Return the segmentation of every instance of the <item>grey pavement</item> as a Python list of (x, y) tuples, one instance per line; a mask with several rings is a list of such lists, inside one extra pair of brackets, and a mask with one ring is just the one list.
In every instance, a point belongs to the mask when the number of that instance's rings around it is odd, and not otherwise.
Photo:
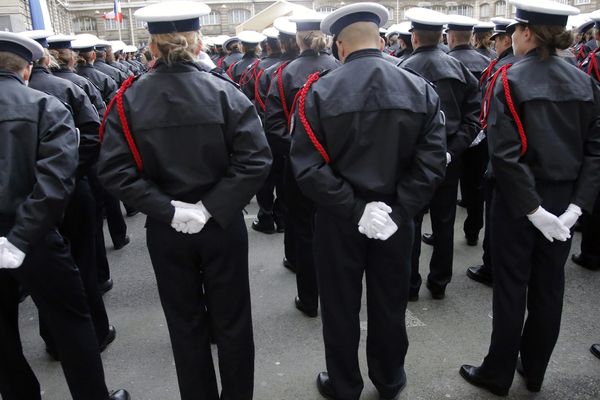
[[(431, 300), (427, 290), (422, 288), (420, 301), (408, 305), (407, 321), (410, 345), (406, 361), (408, 384), (399, 399), (492, 399), (496, 397), (466, 383), (457, 372), (462, 363), (479, 364), (487, 352), (491, 331), (491, 289), (469, 280), (465, 274), (466, 267), (480, 262), (481, 248), (466, 246), (462, 229), (465, 212), (459, 207), (456, 227), (454, 276), (444, 301)], [(247, 208), (246, 220), (249, 230), (250, 254), (250, 276), (256, 349), (255, 400), (321, 400), (315, 385), (316, 374), (325, 369), (320, 319), (308, 319), (294, 308), (293, 299), (296, 294), (295, 276), (281, 266), (283, 234), (267, 235), (250, 230), (250, 224), (257, 209), (254, 200)], [(135, 400), (175, 400), (179, 397), (169, 337), (145, 243), (144, 216), (139, 214), (127, 220), (132, 243), (116, 252), (107, 236), (108, 254), (115, 286), (105, 297), (110, 319), (117, 329), (117, 339), (102, 356), (109, 389), (127, 388)], [(537, 396), (527, 392), (522, 378), (516, 374), (509, 399), (600, 399), (600, 360), (589, 353), (590, 344), (600, 342), (600, 272), (586, 271), (569, 261), (566, 266), (566, 292), (561, 334), (550, 363), (542, 391)], [(41, 382), (44, 400), (65, 400), (70, 398), (59, 363), (50, 360), (38, 335), (37, 311), (29, 298), (20, 308), (21, 333), (26, 355)], [(366, 305), (363, 292), (362, 331), (359, 355), (365, 386), (361, 400), (375, 400), (379, 397), (369, 380), (365, 356), (366, 326)], [(424, 244), (420, 272), (426, 273), (432, 248)], [(579, 251), (580, 237), (576, 234), (571, 253)], [(425, 217), (424, 231), (429, 230), (429, 221)]]

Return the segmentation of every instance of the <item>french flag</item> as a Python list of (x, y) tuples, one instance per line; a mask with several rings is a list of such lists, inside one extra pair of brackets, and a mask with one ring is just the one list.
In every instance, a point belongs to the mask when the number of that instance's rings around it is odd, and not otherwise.
[(112, 19), (116, 21), (121, 22), (123, 21), (123, 17), (121, 9), (121, 4), (119, 0), (114, 0), (114, 2), (113, 11), (104, 14), (103, 18), (106, 19)]

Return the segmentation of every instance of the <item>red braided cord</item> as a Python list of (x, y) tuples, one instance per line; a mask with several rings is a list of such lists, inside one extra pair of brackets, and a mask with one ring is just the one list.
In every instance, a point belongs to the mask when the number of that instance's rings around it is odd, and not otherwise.
[(237, 64), (239, 61), (234, 63), (228, 68), (227, 73), (230, 78), (235, 81), (232, 73), (233, 69)]
[(258, 74), (256, 78), (255, 87), (255, 99), (257, 102), (259, 106), (263, 111), (263, 113), (266, 109), (266, 105), (261, 97), (259, 88), (260, 78), (264, 72), (266, 70), (262, 69)]
[(288, 107), (286, 102), (283, 84), (282, 78), (283, 70), (287, 65), (290, 62), (285, 62), (287, 63), (282, 63), (278, 68), (275, 73), (275, 75), (278, 80), (278, 87), (280, 98), (286, 121), (289, 121), (289, 115), (290, 115)]
[(217, 66), (218, 68), (222, 68), (222, 66), (225, 56), (221, 56), (218, 60), (217, 62)]
[(498, 62), (500, 60), (497, 58), (493, 60), (492, 60), (488, 66), (484, 71), (480, 79), (480, 86), (483, 86), (488, 79), (489, 79), (491, 75), (492, 77), (493, 69)]
[(522, 146), (520, 156), (523, 157), (527, 150), (527, 139), (523, 125), (514, 105), (514, 103), (510, 92), (510, 88), (509, 83), (507, 77), (507, 70), (511, 64), (508, 64), (501, 68), (502, 74), (503, 88), (504, 88), (507, 104), (515, 122), (516, 123)]
[(316, 149), (321, 155), (327, 164), (331, 163), (330, 162), (330, 158), (325, 149), (318, 140), (315, 135), (305, 114), (305, 99), (310, 88), (320, 77), (320, 73), (318, 72), (310, 75), (307, 81), (299, 93), (301, 93), (299, 97), (298, 104), (298, 111), (299, 117), (304, 128), (311, 141)]
[(584, 45), (582, 45), (579, 49), (579, 51), (576, 57), (583, 62), (584, 61), (585, 61), (586, 56), (584, 48)]
[(103, 116), (100, 127), (99, 132), (99, 137), (101, 143), (104, 135), (105, 125), (109, 113), (117, 99), (117, 94), (122, 90), (123, 92), (129, 88), (135, 79), (135, 76), (131, 75), (123, 82), (117, 93), (111, 100), (108, 105)]
[[(249, 81), (248, 75), (249, 77), (249, 75), (253, 77), (254, 78), (256, 77), (255, 70), (257, 68), (258, 64), (260, 61), (258, 58), (252, 65), (250, 68), (245, 69), (240, 78), (239, 82), (240, 86), (247, 84)], [(250, 70), (253, 73), (249, 74)]]
[(592, 71), (595, 75), (596, 80), (600, 81), (600, 72), (598, 68), (598, 63), (596, 55), (597, 51), (597, 50), (591, 53), (590, 54), (590, 59), (587, 73), (591, 76), (592, 76)]
[(288, 121), (288, 131), (291, 131), (291, 121), (292, 121), (297, 102), (301, 92), (301, 90), (299, 90), (294, 97), (291, 108), (290, 109), (290, 113), (287, 123)]
[(500, 70), (498, 70), (492, 77), (489, 84), (486, 89), (482, 103), (480, 115), (480, 121), (482, 129), (487, 129), (487, 124), (488, 112), (495, 85), (497, 79), (500, 74)]

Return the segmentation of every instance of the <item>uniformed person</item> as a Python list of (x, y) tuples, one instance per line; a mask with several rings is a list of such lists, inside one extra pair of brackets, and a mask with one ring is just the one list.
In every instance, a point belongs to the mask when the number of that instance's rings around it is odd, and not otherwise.
[(56, 229), (73, 190), (78, 162), (78, 139), (70, 112), (58, 99), (36, 90), (25, 87), (30, 75), (32, 60), (43, 57), (43, 48), (33, 40), (19, 34), (0, 32), (0, 105), (4, 117), (0, 123), (0, 157), (5, 163), (4, 173), (0, 176), (0, 258), (0, 396), (5, 399), (24, 399), (41, 400), (40, 386), (24, 355), (19, 335), (18, 318), (19, 284), (23, 285), (30, 293), (43, 318), (48, 322), (49, 332), (54, 339), (71, 395), (76, 400), (129, 399), (128, 392), (121, 390), (109, 396), (104, 379), (104, 372), (80, 274), (72, 259), (67, 245)]
[(110, 43), (107, 41), (99, 40), (95, 47), (96, 58), (93, 65), (95, 69), (99, 70), (112, 78), (117, 84), (118, 87), (126, 80), (129, 75), (117, 68), (107, 62), (108, 55), (110, 52)]
[(268, 68), (277, 63), (281, 60), (282, 54), (278, 37), (279, 35), (279, 31), (273, 27), (263, 30), (262, 34), (265, 35), (266, 39), (263, 43), (265, 44), (266, 56), (253, 64), (247, 67), (246, 73), (247, 77), (245, 81), (241, 86), (242, 90), (251, 101), (254, 103), (257, 80), (262, 73)]
[(598, 45), (595, 39), (595, 21), (591, 19), (583, 22), (575, 29), (580, 39), (576, 44), (574, 48), (574, 53), (576, 57), (578, 63), (584, 62), (590, 53), (597, 49)]
[(492, 42), (490, 38), (493, 33), (495, 26), (493, 22), (480, 22), (473, 28), (473, 34), (472, 43), (474, 48), (479, 52), (491, 60), (497, 56), (496, 52), (492, 48)]
[(399, 58), (399, 64), (405, 60), (411, 55), (413, 51), (413, 47), (411, 39), (411, 34), (410, 30), (411, 26), (410, 22), (404, 22), (399, 25), (398, 29), (399, 33), (399, 42), (400, 48), (394, 55)]
[[(259, 209), (257, 216), (251, 226), (253, 230), (269, 234), (284, 231), (284, 198), (283, 181), (284, 159), (275, 156), (269, 176), (263, 187), (259, 190), (256, 196)], [(296, 40), (296, 24), (289, 21), (288, 17), (279, 17), (273, 21), (274, 27), (278, 30), (280, 47), (283, 53), (279, 61), (259, 72), (256, 81), (254, 103), (260, 117), (264, 120), (266, 105), (267, 95), (271, 86), (272, 79), (279, 67), (294, 60), (298, 56), (299, 50)], [(284, 239), (284, 256), (283, 265), (287, 268), (293, 270), (293, 261), (288, 258), (292, 253), (292, 243)]]
[(591, 210), (600, 187), (600, 91), (591, 78), (556, 56), (556, 49), (566, 49), (572, 42), (572, 36), (565, 28), (567, 16), (579, 13), (577, 8), (547, 0), (511, 0), (516, 9), (513, 39), (514, 52), (524, 58), (509, 68), (505, 67), (497, 72), (487, 120), (487, 128), (492, 169), (496, 182), (492, 208), (492, 254), (494, 277), (493, 310), (493, 327), (489, 351), (480, 368), (463, 364), (459, 373), (469, 382), (499, 395), (506, 396), (512, 383), (516, 369), (524, 377), (528, 391), (540, 392), (546, 370), (560, 330), (565, 277), (564, 267), (570, 251), (570, 231), (583, 210)]
[[(487, 149), (487, 142), (482, 140), (477, 142), (473, 142), (463, 154), (462, 159), (462, 170), (460, 176), (461, 197), (467, 212), (463, 228), (467, 245), (477, 246), (479, 234), (484, 225), (484, 199), (482, 185), (484, 173), (488, 162)], [(458, 15), (450, 15), (447, 31), (448, 41), (450, 50), (448, 54), (462, 62), (473, 75), (479, 80), (491, 60), (487, 57), (473, 48), (470, 43), (473, 35), (473, 29), (479, 22), (469, 17)]]
[(229, 37), (225, 35), (219, 35), (221, 36), (217, 36), (214, 40), (216, 51), (214, 56), (212, 59), (216, 66), (218, 68), (222, 69), (222, 64), (224, 60), (227, 55), (227, 53), (223, 45), (224, 41), (228, 39), (229, 39)]
[(285, 225), (285, 241), (289, 243), (286, 256), (295, 268), (298, 294), (295, 300), (296, 307), (307, 316), (316, 317), (318, 306), (318, 291), (312, 251), (314, 204), (299, 191), (289, 163), (289, 150), (291, 141), (290, 120), (297, 103), (297, 94), (311, 74), (336, 68), (340, 64), (337, 60), (323, 51), (327, 46), (327, 37), (319, 30), (322, 16), (290, 17), (290, 21), (296, 24), (296, 40), (301, 52), (299, 56), (288, 64), (283, 64), (274, 75), (266, 103), (265, 132), (275, 159), (283, 160), (283, 176), (285, 199), (284, 217)]
[[(108, 111), (99, 163), (99, 177), (107, 189), (117, 197), (147, 215), (147, 244), (170, 334), (182, 400), (253, 399), (254, 353), (248, 271), (248, 241), (242, 210), (266, 179), (271, 161), (270, 152), (254, 107), (232, 82), (218, 74), (203, 71), (196, 62), (201, 46), (199, 17), (210, 13), (210, 8), (202, 3), (181, 1), (155, 4), (136, 11), (135, 17), (148, 23), (151, 50), (158, 58), (154, 71), (124, 85), (119, 94), (124, 108), (113, 107)], [(218, 350), (221, 391), (219, 395), (209, 340), (209, 326), (213, 331)]]
[[(486, 97), (490, 81), (493, 77), (498, 69), (508, 64), (513, 64), (520, 59), (514, 55), (512, 45), (512, 37), (506, 30), (508, 25), (512, 24), (514, 20), (502, 18), (492, 18), (491, 20), (495, 25), (494, 33), (490, 38), (494, 43), (494, 49), (498, 56), (497, 58), (493, 59), (483, 73), (480, 79), (480, 85), (485, 104), (490, 96)], [(484, 201), (485, 199), (484, 231), (482, 264), (469, 267), (466, 274), (470, 278), (478, 282), (491, 286), (493, 279), (493, 273), (491, 259), (491, 239), (490, 235), (491, 221), (491, 209), (494, 180), (491, 174), (491, 170), (488, 163), (484, 177), (483, 183)], [(485, 144), (487, 154), (487, 138), (480, 132), (480, 136), (476, 139)], [(485, 124), (482, 128), (485, 135)], [(488, 106), (482, 103), (483, 108)], [(484, 116), (484, 114), (480, 114), (480, 118)]]
[[(479, 132), (478, 114), (481, 102), (478, 81), (464, 64), (440, 50), (437, 45), (444, 25), (447, 21), (447, 16), (432, 10), (420, 8), (411, 8), (404, 14), (412, 22), (412, 42), (415, 49), (412, 56), (399, 65), (415, 71), (434, 83), (442, 104), (442, 109), (446, 117), (447, 151), (447, 168), (444, 182), (438, 188), (429, 206), (433, 233), (433, 251), (430, 263), (430, 270), (426, 285), (434, 299), (444, 299), (445, 290), (452, 276), (454, 241), (454, 225), (456, 213), (456, 203), (462, 156)], [(415, 238), (412, 259), (412, 267), (410, 300), (417, 300), (421, 282), (419, 271), (419, 261), (421, 245), (421, 227), (424, 210), (415, 217)]]
[[(98, 285), (96, 243), (96, 204), (87, 177), (91, 167), (96, 162), (100, 148), (98, 129), (100, 125), (99, 115), (84, 91), (72, 82), (51, 75), (48, 68), (51, 56), (45, 48), (43, 56), (34, 63), (29, 82), (29, 87), (53, 96), (61, 101), (71, 112), (79, 137), (78, 155), (79, 159), (74, 190), (59, 228), (60, 232), (69, 240), (71, 253), (81, 275), (89, 308), (101, 351), (105, 349), (116, 337), (115, 328), (110, 325), (103, 300)], [(58, 356), (54, 342), (47, 326), (52, 322), (41, 319), (40, 324), (40, 333), (46, 344), (46, 351), (57, 360)], [(28, 31), (23, 34), (37, 41), (44, 47), (48, 46), (47, 39), (54, 33), (45, 31)], [(105, 249), (98, 249), (101, 253)]]
[(131, 45), (127, 45), (123, 47), (122, 53), (124, 57), (124, 61), (132, 67), (134, 74), (139, 74), (144, 72), (144, 68), (142, 64), (135, 58), (138, 51), (138, 47)]
[(253, 31), (242, 31), (237, 36), (241, 42), (242, 48), (244, 53), (241, 59), (231, 64), (228, 68), (227, 73), (233, 81), (241, 85), (245, 85), (247, 78), (248, 80), (246, 69), (252, 65), (259, 62), (259, 55), (257, 52), (259, 45), (265, 38), (264, 34)]
[(126, 66), (118, 62), (118, 57), (114, 57), (116, 53), (122, 51), (122, 45), (117, 41), (113, 41), (111, 42), (107, 42), (111, 45), (106, 46), (106, 63), (111, 66), (118, 69), (127, 76), (131, 75), (133, 73)]
[(228, 53), (224, 58), (220, 68), (222, 68), (224, 72), (228, 71), (230, 66), (237, 62), (243, 58), (243, 54), (241, 50), (241, 43), (238, 37), (231, 37), (224, 41), (223, 46)]
[(295, 114), (291, 155), (294, 174), (301, 189), (316, 205), (314, 251), (319, 283), (327, 372), (318, 374), (317, 387), (324, 397), (342, 400), (358, 400), (363, 387), (357, 352), (360, 338), (359, 315), (364, 274), (366, 274), (368, 313), (367, 358), (370, 378), (383, 399), (394, 399), (406, 384), (404, 362), (408, 344), (405, 321), (410, 271), (410, 258), (413, 236), (413, 216), (426, 205), (444, 174), (446, 145), (439, 98), (431, 86), (416, 74), (396, 67), (383, 59), (384, 42), (377, 33), (377, 27), (387, 22), (388, 10), (377, 3), (361, 3), (340, 8), (322, 20), (321, 30), (336, 37), (337, 53), (344, 65), (326, 74), (312, 75), (300, 95)]
[[(596, 48), (588, 52), (587, 56), (584, 61), (580, 63), (579, 68), (581, 69), (593, 78), (600, 85), (600, 48), (596, 47)], [(593, 30), (594, 38), (596, 42), (600, 42), (600, 10), (591, 13), (590, 17), (594, 22), (594, 26)]]
[(580, 253), (572, 255), (571, 260), (578, 265), (587, 269), (596, 271), (600, 269), (600, 196), (597, 197), (593, 208), (591, 214), (587, 213), (582, 215), (581, 232), (581, 240)]
[(96, 59), (95, 46), (99, 39), (93, 35), (87, 34), (77, 35), (75, 40), (71, 44), (71, 48), (78, 54), (76, 69), (77, 74), (84, 77), (94, 84), (99, 90), (105, 103), (108, 104), (118, 89), (117, 83), (112, 78), (94, 67), (94, 63)]

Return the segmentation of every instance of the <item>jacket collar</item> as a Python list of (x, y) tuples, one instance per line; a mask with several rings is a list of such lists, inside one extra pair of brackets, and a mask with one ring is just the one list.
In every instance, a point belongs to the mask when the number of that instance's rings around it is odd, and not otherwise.
[(370, 49), (366, 49), (358, 50), (354, 52), (347, 56), (344, 62), (345, 63), (347, 63), (353, 60), (366, 57), (375, 57), (384, 58), (382, 53), (379, 49), (375, 49), (371, 48)]
[(414, 49), (413, 54), (417, 54), (421, 52), (431, 52), (435, 51), (444, 52), (436, 45), (432, 46), (422, 46), (416, 49)]
[(25, 83), (22, 77), (16, 73), (14, 72), (4, 70), (0, 70), (0, 79), (4, 80), (13, 79), (14, 79), (23, 84)]

